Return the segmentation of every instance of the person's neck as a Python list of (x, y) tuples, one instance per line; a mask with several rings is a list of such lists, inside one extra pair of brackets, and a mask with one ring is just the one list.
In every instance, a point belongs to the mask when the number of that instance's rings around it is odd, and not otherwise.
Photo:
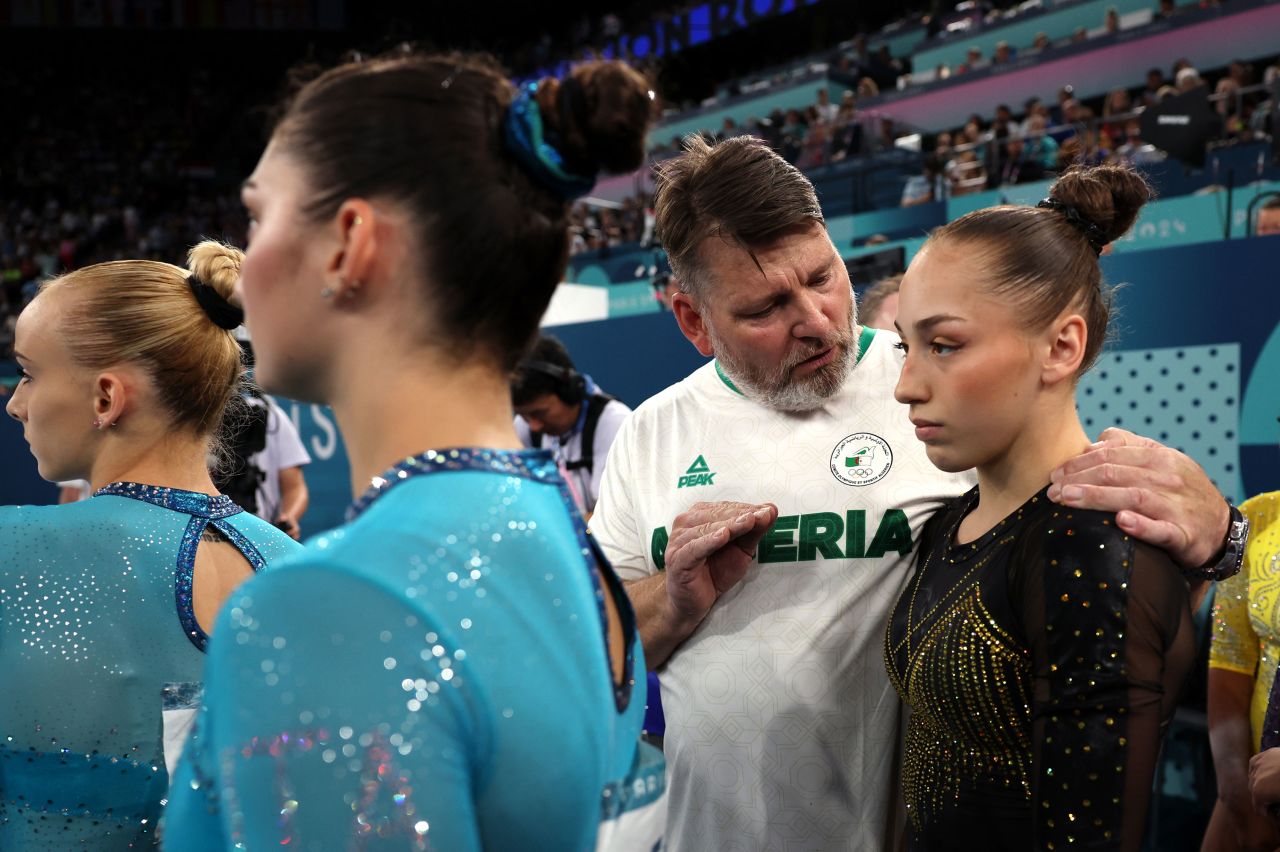
[(371, 479), (404, 459), (434, 448), (469, 447), (518, 450), (522, 446), (515, 431), (508, 379), (497, 368), (473, 362), (453, 364), (429, 352), (418, 351), (411, 356), (380, 363), (379, 374), (388, 378), (370, 382), (367, 362), (351, 363), (344, 376), (340, 370), (330, 401), (341, 430), (350, 461), (352, 494), (358, 498), (369, 486)]
[(89, 478), (94, 491), (114, 482), (131, 482), (213, 495), (219, 493), (210, 476), (207, 440), (202, 437), (168, 434), (160, 430), (139, 434), (133, 430), (105, 436), (105, 443), (94, 462)]
[(1073, 397), (1068, 397), (1064, 404), (1049, 406), (1028, 421), (1029, 426), (1021, 432), (1004, 452), (989, 462), (978, 467), (979, 503), (962, 523), (960, 539), (963, 543), (977, 538), (1015, 511), (1049, 483), (1051, 471), (1083, 451), (1091, 444), (1075, 410)]

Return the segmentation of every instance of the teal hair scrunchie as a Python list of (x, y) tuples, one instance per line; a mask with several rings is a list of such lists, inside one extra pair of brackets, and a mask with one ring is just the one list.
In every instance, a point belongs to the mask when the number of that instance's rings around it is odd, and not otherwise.
[(546, 137), (539, 105), (535, 98), (539, 83), (531, 82), (520, 87), (504, 119), (504, 141), (508, 149), (533, 180), (567, 201), (573, 200), (589, 193), (596, 183), (598, 172), (587, 175), (574, 174), (565, 167), (563, 156)]

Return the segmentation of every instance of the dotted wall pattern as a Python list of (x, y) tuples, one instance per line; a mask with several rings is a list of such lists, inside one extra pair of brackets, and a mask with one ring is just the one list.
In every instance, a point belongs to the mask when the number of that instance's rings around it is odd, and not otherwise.
[(1212, 345), (1109, 352), (1102, 355), (1093, 369), (1081, 379), (1077, 394), (1077, 406), (1087, 433), (1092, 437), (1111, 426), (1118, 426), (1183, 451), (1201, 465), (1223, 494), (1234, 502), (1244, 498), (1240, 469), (1239, 430), (1241, 351), (1237, 342)]

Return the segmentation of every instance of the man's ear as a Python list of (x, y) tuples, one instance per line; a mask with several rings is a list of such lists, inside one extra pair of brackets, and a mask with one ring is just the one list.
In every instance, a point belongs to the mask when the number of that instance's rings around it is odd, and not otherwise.
[(693, 297), (682, 291), (673, 294), (670, 299), (671, 309), (682, 332), (702, 356), (710, 357), (715, 354), (705, 321)]

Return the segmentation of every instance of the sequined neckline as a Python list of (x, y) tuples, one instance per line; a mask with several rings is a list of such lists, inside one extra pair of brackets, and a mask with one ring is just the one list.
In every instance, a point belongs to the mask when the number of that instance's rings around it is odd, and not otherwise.
[(244, 510), (226, 495), (211, 495), (178, 489), (128, 482), (116, 482), (99, 489), (93, 496), (119, 496), (144, 502), (190, 516), (183, 533), (176, 562), (175, 579), (175, 604), (183, 631), (194, 646), (202, 652), (206, 650), (209, 636), (199, 624), (194, 612), (193, 590), (195, 558), (201, 535), (211, 525), (240, 552), (255, 573), (265, 567), (265, 560), (255, 545), (226, 519)]
[[(556, 486), (570, 518), (584, 559), (594, 561), (599, 570), (589, 570), (604, 640), (603, 647), (616, 709), (621, 713), (629, 706), (635, 680), (634, 646), (637, 627), (634, 613), (620, 581), (594, 538), (588, 531), (550, 450), (505, 450), (481, 448), (452, 448), (428, 451), (406, 459), (373, 479), (370, 486), (348, 509), (346, 519), (349, 524), (366, 511), (377, 500), (397, 485), (415, 477), (449, 471), (486, 472), (519, 477)], [(606, 594), (614, 599), (622, 627), (625, 656), (620, 680), (614, 680), (610, 651)]]
[(408, 458), (373, 478), (370, 485), (347, 510), (346, 521), (351, 522), (365, 512), (380, 497), (399, 484), (418, 475), (447, 471), (466, 471), (489, 472), (552, 483), (560, 478), (550, 450), (507, 450), (463, 447), (428, 451)]
[(179, 489), (131, 482), (115, 482), (98, 489), (93, 496), (117, 496), (137, 500), (193, 516), (208, 519), (221, 519), (243, 511), (231, 498), (224, 495), (211, 495)]
[(957, 542), (958, 529), (965, 519), (976, 507), (980, 496), (979, 486), (975, 486), (962, 497), (964, 504), (944, 540), (946, 544), (946, 555), (951, 562), (967, 559), (981, 552), (991, 543), (1005, 535), (1011, 526), (1022, 520), (1024, 516), (1034, 508), (1048, 500), (1047, 490), (1051, 486), (1047, 485), (1012, 512), (974, 540), (962, 544)]

